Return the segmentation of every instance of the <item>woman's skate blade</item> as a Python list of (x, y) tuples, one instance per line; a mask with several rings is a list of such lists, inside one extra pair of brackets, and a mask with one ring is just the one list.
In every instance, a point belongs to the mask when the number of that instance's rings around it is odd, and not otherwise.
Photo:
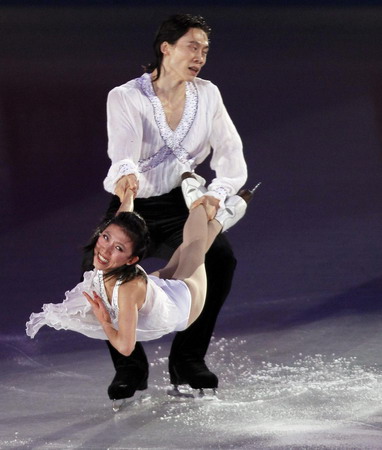
[(244, 201), (248, 204), (252, 199), (256, 191), (262, 183), (263, 182), (260, 182), (256, 184), (254, 188), (250, 189), (243, 189), (239, 191), (238, 195), (243, 198)]
[(255, 194), (254, 193), (259, 187), (262, 183), (263, 182), (258, 182), (253, 189), (250, 190), (251, 194)]

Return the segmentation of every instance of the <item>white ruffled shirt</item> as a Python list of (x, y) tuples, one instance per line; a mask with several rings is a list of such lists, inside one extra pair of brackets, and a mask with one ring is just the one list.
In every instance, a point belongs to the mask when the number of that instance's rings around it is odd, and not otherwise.
[(168, 192), (180, 185), (182, 173), (195, 170), (213, 150), (211, 161), (211, 169), (215, 171), (216, 176), (208, 187), (208, 195), (212, 195), (224, 203), (225, 197), (236, 194), (247, 178), (247, 167), (244, 159), (241, 139), (225, 108), (218, 88), (209, 81), (198, 78), (186, 84), (186, 101), (183, 116), (178, 126), (174, 131), (168, 126), (162, 105), (153, 88), (150, 74), (143, 74), (140, 78), (134, 79), (110, 91), (107, 102), (108, 154), (111, 160), (111, 166), (104, 181), (104, 187), (107, 192), (114, 193), (116, 183), (121, 176), (134, 173), (139, 180), (138, 197), (143, 198), (160, 195)]

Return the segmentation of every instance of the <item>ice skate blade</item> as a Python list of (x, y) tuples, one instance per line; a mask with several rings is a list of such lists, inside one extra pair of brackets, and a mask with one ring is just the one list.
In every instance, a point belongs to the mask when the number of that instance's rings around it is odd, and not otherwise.
[(196, 394), (195, 399), (205, 401), (218, 400), (217, 389), (215, 388), (207, 389), (207, 391), (206, 393), (206, 389), (201, 388), (201, 389), (196, 390)]
[(193, 393), (187, 392), (183, 392), (179, 390), (178, 386), (174, 386), (172, 389), (168, 389), (167, 392), (168, 395), (173, 397), (180, 398), (194, 398), (194, 397)]
[(259, 187), (262, 183), (263, 182), (259, 182), (259, 184), (258, 182), (254, 188), (250, 190), (251, 194), (255, 194), (254, 193)]
[(128, 406), (132, 406), (141, 404), (149, 400), (150, 400), (151, 396), (148, 394), (142, 394), (138, 397), (134, 398), (128, 398), (117, 400), (112, 400), (112, 408), (113, 412), (117, 413)]
[[(180, 391), (178, 386), (174, 386), (172, 389), (168, 389), (166, 393), (170, 396), (182, 399), (187, 399), (191, 398), (197, 400), (197, 399), (202, 400), (213, 400), (218, 399), (217, 394), (217, 388), (209, 389), (207, 394), (206, 390), (202, 388), (198, 389), (193, 389), (193, 392), (188, 392)], [(213, 392), (208, 392), (211, 390)]]
[(112, 409), (115, 413), (120, 411), (123, 406), (127, 403), (127, 399), (123, 399), (119, 400), (112, 400)]

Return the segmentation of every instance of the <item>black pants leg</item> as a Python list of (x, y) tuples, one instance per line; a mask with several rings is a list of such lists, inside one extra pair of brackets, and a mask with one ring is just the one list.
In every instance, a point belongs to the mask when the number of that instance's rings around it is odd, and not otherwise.
[(177, 333), (173, 342), (170, 355), (170, 363), (181, 362), (189, 360), (203, 360), (206, 354), (219, 312), (230, 290), (236, 264), (236, 260), (234, 256), (230, 245), (225, 235), (220, 233), (216, 238), (214, 243), (207, 254), (205, 263), (208, 283), (207, 288), (206, 302), (202, 312), (198, 319), (188, 328), (184, 331)]

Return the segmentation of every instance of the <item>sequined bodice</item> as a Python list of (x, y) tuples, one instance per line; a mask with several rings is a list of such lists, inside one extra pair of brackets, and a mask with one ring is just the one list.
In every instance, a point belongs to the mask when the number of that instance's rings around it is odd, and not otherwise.
[(118, 309), (119, 311), (118, 302), (118, 289), (122, 282), (119, 280), (115, 283), (112, 294), (112, 297), (110, 303), (107, 294), (103, 276), (103, 272), (97, 269), (93, 282), (106, 308), (109, 313), (112, 320), (114, 322), (118, 320)]
[(158, 128), (165, 145), (154, 154), (146, 159), (141, 159), (138, 163), (138, 168), (140, 172), (145, 172), (154, 168), (163, 162), (169, 156), (174, 155), (180, 162), (184, 163), (188, 161), (191, 162), (192, 158), (182, 144), (192, 125), (196, 116), (198, 107), (198, 95), (197, 90), (194, 84), (190, 82), (186, 82), (186, 100), (183, 114), (180, 122), (174, 131), (171, 129), (167, 122), (165, 113), (161, 101), (155, 93), (152, 84), (150, 74), (145, 74), (136, 80), (139, 87), (149, 100), (152, 105), (156, 124)]

